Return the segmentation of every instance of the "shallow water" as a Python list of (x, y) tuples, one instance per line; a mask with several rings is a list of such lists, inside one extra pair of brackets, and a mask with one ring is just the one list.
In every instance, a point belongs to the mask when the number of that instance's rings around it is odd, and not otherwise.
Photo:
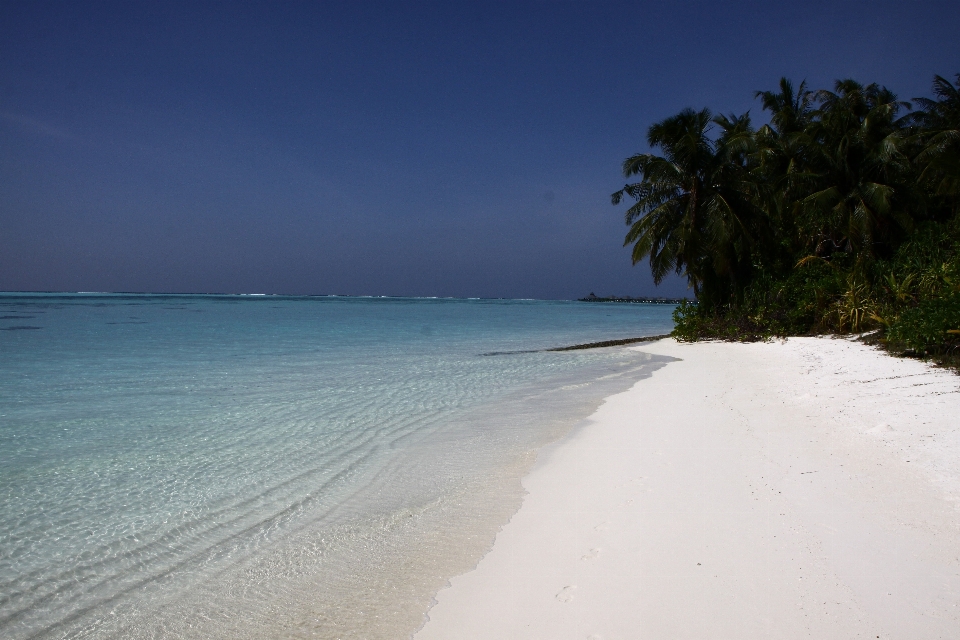
[(610, 393), (625, 388), (657, 366), (651, 358), (620, 348), (558, 353), (483, 354), (665, 333), (671, 329), (670, 306), (530, 301), (259, 297), (245, 296), (25, 295), (0, 294), (0, 637), (57, 637), (402, 637), (420, 624), (431, 597), (447, 578), (473, 566), (522, 499), (519, 479), (539, 446), (564, 434)]

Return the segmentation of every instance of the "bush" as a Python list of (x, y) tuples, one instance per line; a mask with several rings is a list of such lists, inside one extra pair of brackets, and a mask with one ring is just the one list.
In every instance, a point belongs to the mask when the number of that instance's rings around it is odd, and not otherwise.
[(960, 346), (960, 292), (947, 297), (922, 301), (917, 306), (906, 310), (887, 329), (885, 337), (888, 347), (900, 351), (912, 351), (920, 355), (956, 355)]
[(701, 340), (728, 340), (749, 342), (767, 339), (773, 335), (747, 316), (734, 315), (729, 312), (709, 312), (695, 304), (684, 300), (673, 312), (675, 327), (671, 335), (680, 342), (693, 342)]
[(689, 303), (678, 306), (674, 313), (675, 330), (673, 336), (680, 341), (694, 341), (706, 339), (748, 341), (765, 340), (776, 336), (803, 335), (823, 329), (833, 330), (835, 322), (834, 302), (842, 295), (843, 277), (836, 267), (824, 262), (815, 262), (777, 278), (761, 272), (745, 292), (741, 303), (711, 310)]

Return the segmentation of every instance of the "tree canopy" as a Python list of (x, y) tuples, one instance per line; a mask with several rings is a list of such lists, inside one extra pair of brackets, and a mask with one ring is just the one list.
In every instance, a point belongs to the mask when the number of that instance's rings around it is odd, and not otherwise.
[(686, 109), (649, 127), (646, 141), (651, 150), (625, 159), (622, 172), (630, 182), (611, 196), (614, 204), (633, 200), (625, 215), (633, 263), (648, 260), (656, 284), (672, 272), (686, 278), (698, 302), (678, 308), (676, 335), (682, 339), (717, 338), (753, 339), (773, 335), (875, 331), (890, 348), (950, 358), (960, 350), (960, 73), (953, 82), (935, 75), (932, 96), (904, 101), (884, 86), (839, 79), (831, 89), (814, 90), (783, 78), (775, 90), (754, 93), (769, 122), (755, 128), (749, 114), (716, 115), (708, 109)]

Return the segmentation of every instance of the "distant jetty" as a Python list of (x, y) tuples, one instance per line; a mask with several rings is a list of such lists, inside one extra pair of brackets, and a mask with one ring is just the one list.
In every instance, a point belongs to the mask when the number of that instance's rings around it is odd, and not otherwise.
[(605, 302), (628, 303), (668, 304), (672, 304), (676, 305), (689, 300), (685, 298), (646, 297), (615, 296), (599, 297), (591, 292), (587, 297), (581, 298), (577, 301), (588, 302)]

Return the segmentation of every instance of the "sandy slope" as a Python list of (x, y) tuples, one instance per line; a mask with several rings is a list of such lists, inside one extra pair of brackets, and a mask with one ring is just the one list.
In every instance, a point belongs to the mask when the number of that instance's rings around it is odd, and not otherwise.
[(541, 454), (541, 462), (523, 482), (530, 495), (474, 571), (453, 579), (451, 587), (442, 591), (416, 639), (560, 639), (960, 638), (960, 377), (914, 361), (894, 359), (859, 343), (815, 338), (763, 344), (680, 344), (667, 340), (636, 349), (678, 358), (629, 391), (609, 398), (587, 424), (564, 442)]

